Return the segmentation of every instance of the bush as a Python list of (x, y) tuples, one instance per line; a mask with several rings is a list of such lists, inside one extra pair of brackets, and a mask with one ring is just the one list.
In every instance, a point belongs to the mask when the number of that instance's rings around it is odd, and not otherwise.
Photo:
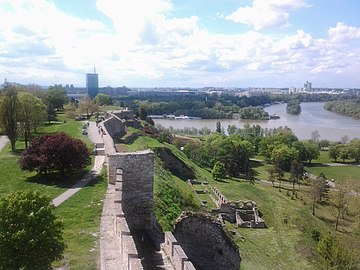
[(91, 163), (89, 149), (80, 139), (75, 139), (62, 132), (54, 135), (45, 135), (34, 139), (29, 147), (21, 154), (20, 165), (22, 170), (37, 171), (43, 173), (58, 171), (62, 173), (66, 170), (70, 170), (82, 168)]
[(63, 243), (62, 230), (63, 226), (56, 218), (53, 212), (54, 206), (50, 204), (50, 198), (41, 195), (37, 192), (17, 192), (0, 199), (0, 269), (50, 269), (52, 262), (61, 258), (66, 245)]

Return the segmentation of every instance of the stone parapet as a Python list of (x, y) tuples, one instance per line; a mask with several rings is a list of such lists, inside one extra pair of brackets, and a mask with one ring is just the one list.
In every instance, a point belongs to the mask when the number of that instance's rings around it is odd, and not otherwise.
[(192, 262), (190, 262), (186, 254), (174, 236), (171, 232), (165, 232), (165, 239), (164, 243), (162, 247), (165, 253), (176, 270), (195, 270), (195, 267), (193, 266)]

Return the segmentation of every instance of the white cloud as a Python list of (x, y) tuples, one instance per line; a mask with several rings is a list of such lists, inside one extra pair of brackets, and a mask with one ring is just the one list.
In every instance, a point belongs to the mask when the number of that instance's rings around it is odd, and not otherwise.
[(297, 9), (304, 8), (310, 6), (303, 0), (254, 0), (251, 6), (240, 7), (234, 12), (226, 17), (226, 19), (238, 23), (246, 24), (251, 26), (257, 31), (264, 28), (275, 27), (284, 28), (290, 26), (289, 19), (289, 12)]
[[(200, 18), (196, 16), (177, 18), (172, 16), (171, 12), (173, 7), (170, 1), (163, 0), (141, 1), (143, 6), (138, 8), (140, 0), (132, 1), (98, 0), (97, 8), (108, 17), (115, 27), (110, 29), (101, 21), (77, 18), (63, 12), (46, 0), (27, 0), (11, 1), (0, 0), (0, 4), (6, 2), (8, 8), (2, 8), (0, 24), (0, 77), (6, 77), (10, 80), (28, 83), (33, 82), (42, 84), (71, 83), (81, 86), (85, 84), (85, 73), (91, 71), (94, 64), (100, 74), (100, 85), (157, 86), (171, 85), (186, 86), (228, 85), (247, 86), (259, 82), (281, 83), (292, 79), (303, 80), (319, 78), (325, 74), (332, 80), (345, 74), (355, 74), (359, 70), (360, 56), (360, 48), (356, 45), (360, 38), (360, 29), (340, 23), (328, 29), (328, 36), (322, 39), (316, 39), (309, 33), (299, 30), (285, 36), (264, 34), (257, 31), (250, 31), (240, 34), (214, 34), (200, 26)], [(266, 2), (256, 0), (250, 8), (266, 8), (272, 12), (289, 11), (307, 6), (304, 1), (270, 0)], [(270, 23), (266, 20), (256, 26), (261, 28)], [(278, 26), (286, 25), (287, 19), (279, 22)]]
[(338, 42), (342, 43), (358, 39), (359, 41), (360, 39), (360, 28), (352, 27), (353, 26), (348, 26), (341, 22), (340, 22), (338, 23), (337, 23), (336, 27), (332, 27), (328, 29), (329, 40), (336, 43)]

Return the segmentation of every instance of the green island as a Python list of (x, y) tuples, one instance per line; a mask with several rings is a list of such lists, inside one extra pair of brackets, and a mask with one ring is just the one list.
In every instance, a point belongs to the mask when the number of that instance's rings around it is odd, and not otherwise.
[(286, 112), (289, 114), (300, 114), (301, 112), (301, 110), (300, 99), (296, 98), (293, 98), (287, 102)]
[[(129, 152), (150, 149), (155, 153), (154, 192), (154, 209), (156, 218), (163, 230), (172, 230), (175, 221), (182, 211), (211, 212), (215, 205), (211, 198), (212, 191), (195, 193), (186, 181), (190, 178), (205, 183), (217, 189), (230, 201), (247, 200), (255, 202), (266, 224), (266, 229), (238, 228), (225, 220), (225, 227), (239, 248), (241, 259), (241, 269), (358, 269), (360, 265), (360, 214), (359, 210), (360, 140), (342, 143), (311, 141), (300, 141), (290, 129), (281, 127), (265, 131), (258, 126), (233, 127), (228, 136), (218, 131), (207, 135), (189, 137), (175, 135), (168, 129), (157, 130), (152, 124), (146, 102), (134, 103), (132, 108), (142, 121), (141, 128), (128, 128), (125, 135), (118, 138), (117, 148)], [(56, 97), (46, 96), (43, 103), (47, 110), (47, 115), (39, 125), (28, 134), (25, 127), (13, 143), (7, 143), (0, 153), (0, 168), (1, 172), (0, 199), (13, 192), (20, 191), (37, 191), (53, 199), (68, 189), (91, 169), (91, 164), (75, 170), (71, 174), (52, 172), (46, 175), (21, 170), (19, 164), (22, 153), (34, 138), (47, 134), (55, 134), (61, 131), (82, 141), (91, 149), (93, 145), (82, 131), (84, 122), (74, 120), (79, 113), (91, 121), (111, 110), (121, 109), (119, 106), (106, 106), (110, 101), (97, 102), (93, 100), (83, 100), (79, 105), (65, 98), (60, 102), (61, 90), (55, 87), (49, 93)], [(69, 269), (97, 269), (99, 264), (99, 230), (103, 201), (107, 186), (107, 177), (105, 167), (98, 177), (54, 210), (57, 217), (63, 224), (63, 240), (66, 246), (62, 259), (54, 262), (51, 266)], [(0, 99), (0, 113), (5, 103), (3, 94)], [(56, 100), (61, 103), (55, 107), (51, 100)], [(30, 94), (42, 98), (39, 93)], [(159, 106), (168, 106), (159, 102)], [(172, 156), (171, 161), (165, 156)], [(194, 185), (195, 190), (200, 188)]]

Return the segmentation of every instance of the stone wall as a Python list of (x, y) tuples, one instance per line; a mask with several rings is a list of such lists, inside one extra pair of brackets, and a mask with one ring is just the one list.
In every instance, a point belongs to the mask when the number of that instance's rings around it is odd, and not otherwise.
[(171, 232), (165, 232), (165, 239), (164, 243), (162, 247), (172, 263), (175, 269), (176, 270), (194, 270), (196, 269), (190, 261), (182, 248), (174, 236)]
[(108, 155), (108, 175), (110, 184), (115, 184), (116, 179), (116, 175), (119, 171), (122, 175), (122, 200), (121, 198), (122, 209), (126, 217), (130, 229), (151, 229), (153, 226), (153, 188), (154, 166), (154, 155), (152, 151), (146, 150), (148, 151), (143, 151), (128, 153), (117, 153), (112, 155)]
[(216, 270), (220, 269), (235, 270), (239, 270), (241, 260), (238, 248), (231, 238), (227, 235), (219, 222), (214, 220), (211, 216), (198, 213), (186, 213), (178, 219), (173, 233), (177, 241), (197, 270)]
[(134, 115), (133, 111), (129, 110), (122, 110), (118, 111), (113, 111), (112, 113), (118, 117), (118, 118), (123, 119), (127, 119), (125, 120), (131, 119), (135, 119), (135, 115)]
[(104, 126), (107, 132), (112, 138), (114, 141), (118, 141), (122, 135), (126, 134), (125, 128), (125, 124), (122, 120), (115, 116), (111, 116), (110, 118), (106, 119), (103, 123)]

